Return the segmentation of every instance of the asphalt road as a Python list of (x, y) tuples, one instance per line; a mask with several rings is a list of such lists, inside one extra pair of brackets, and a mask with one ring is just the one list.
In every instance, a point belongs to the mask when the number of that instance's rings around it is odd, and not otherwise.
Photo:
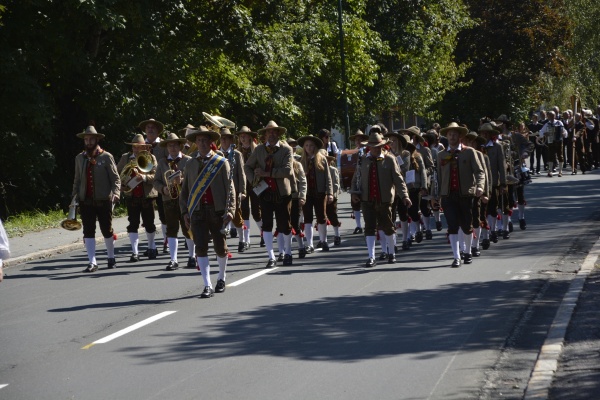
[[(87, 261), (84, 249), (17, 266), (7, 271), (8, 278), (0, 286), (0, 399), (432, 399), (521, 398), (538, 353), (566, 288), (598, 235), (599, 196), (598, 172), (582, 176), (540, 177), (527, 187), (527, 231), (520, 231), (515, 215), (515, 232), (486, 251), (470, 265), (451, 270), (451, 253), (443, 231), (399, 254), (395, 265), (381, 264), (370, 270), (365, 269), (366, 249), (361, 235), (353, 235), (347, 194), (341, 195), (342, 245), (327, 252), (310, 255), (288, 267), (280, 267), (264, 273), (265, 253), (254, 236), (251, 251), (237, 255), (237, 238), (228, 241), (235, 257), (230, 260), (226, 292), (211, 299), (199, 299), (203, 279), (196, 270), (164, 271), (168, 255), (134, 264), (126, 263), (130, 250), (126, 239), (117, 241), (119, 269), (106, 270), (102, 244), (99, 271), (88, 275), (81, 272)], [(216, 279), (217, 262), (212, 257), (213, 284)]]

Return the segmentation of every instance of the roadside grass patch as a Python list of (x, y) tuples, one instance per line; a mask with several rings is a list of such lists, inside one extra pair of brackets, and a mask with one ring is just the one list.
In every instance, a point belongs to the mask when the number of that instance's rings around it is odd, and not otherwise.
[[(67, 213), (62, 210), (52, 210), (45, 212), (38, 210), (33, 210), (9, 217), (3, 224), (9, 238), (22, 236), (27, 233), (39, 231), (50, 228), (55, 228), (60, 227), (60, 222), (67, 218)], [(125, 205), (122, 203), (115, 207), (113, 215), (113, 218), (117, 218), (128, 214)], [(79, 212), (76, 219), (80, 219)]]

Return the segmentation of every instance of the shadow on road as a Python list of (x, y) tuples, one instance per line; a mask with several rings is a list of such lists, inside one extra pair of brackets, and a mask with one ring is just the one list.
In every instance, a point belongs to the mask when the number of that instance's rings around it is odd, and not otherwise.
[[(188, 331), (173, 330), (162, 335), (170, 344), (162, 346), (124, 348), (123, 351), (148, 363), (169, 362), (191, 359), (209, 359), (255, 355), (277, 356), (306, 360), (349, 362), (406, 354), (418, 359), (432, 358), (458, 350), (469, 351), (502, 347), (508, 332), (497, 331), (495, 320), (511, 315), (515, 320), (519, 318), (516, 311), (522, 309), (532, 297), (532, 286), (543, 285), (543, 280), (508, 282), (494, 281), (485, 283), (448, 285), (437, 289), (400, 292), (382, 292), (368, 295), (325, 298), (304, 303), (275, 304), (244, 312), (207, 316), (203, 317), (198, 326)], [(527, 341), (533, 349), (538, 348), (546, 332), (540, 332), (539, 341)], [(554, 308), (554, 304), (540, 304), (541, 308)]]

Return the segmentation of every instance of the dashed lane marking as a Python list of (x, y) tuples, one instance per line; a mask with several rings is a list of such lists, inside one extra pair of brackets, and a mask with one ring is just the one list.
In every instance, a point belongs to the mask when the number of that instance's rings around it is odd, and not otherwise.
[(100, 339), (85, 346), (81, 348), (85, 350), (90, 348), (96, 344), (103, 344), (140, 328), (176, 312), (177, 311), (165, 311), (154, 316), (146, 319), (119, 331), (110, 335)]
[(263, 275), (273, 271), (279, 268), (280, 267), (274, 267), (272, 268), (263, 270), (253, 274), (249, 276), (239, 280), (231, 283), (226, 286), (230, 287), (233, 287), (238, 286), (244, 283)]

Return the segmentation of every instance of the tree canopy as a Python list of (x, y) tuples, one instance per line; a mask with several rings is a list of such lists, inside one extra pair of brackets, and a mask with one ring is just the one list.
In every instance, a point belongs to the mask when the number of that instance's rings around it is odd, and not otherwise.
[[(82, 141), (74, 136), (91, 123), (108, 138), (101, 144), (116, 157), (127, 150), (125, 144), (137, 130), (138, 122), (151, 117), (164, 122), (168, 130), (175, 131), (188, 124), (203, 124), (202, 111), (219, 115), (256, 129), (273, 119), (286, 128), (292, 137), (313, 133), (322, 127), (343, 126), (346, 88), (352, 130), (376, 121), (383, 112), (397, 110), (447, 122), (455, 116), (471, 124), (480, 116), (506, 113), (521, 116), (545, 101), (563, 102), (577, 86), (590, 103), (599, 96), (597, 34), (593, 29), (596, 11), (589, 0), (514, 1), (470, 0), (346, 0), (342, 2), (347, 84), (342, 81), (337, 1), (289, 0), (63, 0), (7, 0), (0, 9), (0, 124), (0, 189), (1, 215), (36, 208), (66, 206), (71, 188), (75, 155), (82, 150)], [(592, 11), (582, 18), (579, 6)]]

